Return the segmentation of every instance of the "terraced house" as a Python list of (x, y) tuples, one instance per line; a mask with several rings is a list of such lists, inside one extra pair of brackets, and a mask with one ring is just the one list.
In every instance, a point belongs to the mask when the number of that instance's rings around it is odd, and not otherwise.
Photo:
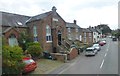
[(30, 17), (30, 16), (19, 15), (17, 14), (9, 13), (5, 12), (1, 12), (2, 16), (2, 29), (3, 37), (6, 38), (7, 41), (6, 41), (9, 45), (13, 46), (15, 45), (19, 45), (18, 40), (19, 37), (21, 32), (26, 32), (27, 30), (27, 33), (31, 39), (35, 42), (40, 42), (43, 49), (44, 50), (51, 52), (58, 52), (57, 47), (62, 44), (62, 39), (66, 39), (66, 23), (63, 19), (56, 11), (57, 10), (56, 7), (52, 7), (52, 11), (47, 12), (45, 13)]
[(93, 43), (93, 32), (86, 28), (82, 28), (82, 42), (86, 44), (90, 44)]
[(67, 38), (72, 41), (79, 40), (81, 40), (81, 37), (80, 28), (77, 24), (75, 19), (73, 22), (74, 23), (68, 23), (67, 21), (66, 25), (67, 33)]

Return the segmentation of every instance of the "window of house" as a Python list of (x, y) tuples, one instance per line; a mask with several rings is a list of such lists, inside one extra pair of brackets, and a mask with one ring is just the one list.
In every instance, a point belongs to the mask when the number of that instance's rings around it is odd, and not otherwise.
[(68, 32), (71, 32), (70, 28), (68, 28)]
[(33, 26), (33, 30), (34, 38), (34, 42), (37, 42), (38, 40), (37, 29), (37, 27), (35, 26)]
[(9, 37), (8, 41), (10, 46), (13, 46), (18, 45), (18, 41), (15, 35), (13, 34), (12, 33)]
[(84, 37), (84, 42), (86, 42), (86, 37)]
[(51, 42), (52, 40), (51, 29), (49, 25), (47, 25), (46, 28), (46, 40), (47, 42)]
[(82, 36), (80, 34), (79, 38), (81, 42), (82, 40)]
[(86, 32), (84, 32), (84, 37), (86, 37)]
[(76, 28), (76, 32), (78, 32), (78, 28)]
[(87, 36), (86, 32), (84, 32), (84, 42), (86, 42), (86, 38)]
[(76, 34), (76, 38), (78, 41), (78, 34)]
[(91, 35), (93, 34), (89, 33), (89, 37), (93, 36)]
[(68, 39), (71, 40), (72, 40), (71, 35), (72, 34), (68, 34)]

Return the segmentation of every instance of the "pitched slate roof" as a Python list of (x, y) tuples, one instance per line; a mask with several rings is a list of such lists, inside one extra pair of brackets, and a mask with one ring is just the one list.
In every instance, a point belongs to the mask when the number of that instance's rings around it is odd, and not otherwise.
[(2, 20), (2, 26), (16, 26), (23, 27), (27, 27), (26, 24), (25, 24), (28, 19), (30, 19), (30, 16), (20, 15), (11, 13), (3, 12), (0, 11), (1, 15), (2, 13), (2, 18), (1, 17), (0, 19), (2, 19), (1, 22)]
[(86, 28), (82, 28), (82, 31), (85, 32), (93, 32), (91, 31), (90, 30)]
[(79, 28), (81, 27), (73, 23), (66, 22), (66, 27), (73, 28)]
[(97, 32), (94, 28), (90, 27), (88, 29), (93, 32)]
[(102, 31), (98, 29), (96, 29), (96, 30), (99, 34), (103, 32)]
[(29, 22), (42, 19), (46, 17), (52, 13), (52, 11), (48, 11), (50, 12), (43, 13), (32, 17), (26, 22)]

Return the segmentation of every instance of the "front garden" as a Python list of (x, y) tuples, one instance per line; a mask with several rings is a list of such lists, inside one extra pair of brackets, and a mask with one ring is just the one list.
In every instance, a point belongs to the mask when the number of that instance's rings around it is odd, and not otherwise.
[[(37, 42), (33, 42), (29, 41), (27, 37), (25, 39), (24, 35), (22, 35), (23, 37), (22, 39), (22, 36), (20, 40), (19, 38), (19, 42), (22, 42), (18, 45), (20, 46), (10, 46), (6, 44), (6, 41), (3, 37), (2, 42), (2, 61), (3, 59), (2, 64), (2, 74), (4, 75), (8, 75), (12, 74), (19, 75), (22, 73), (23, 69), (25, 66), (25, 65), (22, 60), (24, 56), (25, 57), (26, 57), (28, 56), (35, 60), (41, 57), (42, 55), (42, 51), (43, 51), (39, 43)], [(24, 40), (23, 42), (21, 41)]]

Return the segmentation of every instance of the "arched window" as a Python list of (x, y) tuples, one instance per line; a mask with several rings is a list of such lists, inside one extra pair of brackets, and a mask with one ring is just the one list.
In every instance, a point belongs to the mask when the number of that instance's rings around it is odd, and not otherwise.
[(49, 25), (46, 25), (46, 40), (47, 42), (51, 42), (52, 40), (51, 29)]
[(33, 27), (33, 32), (35, 38), (37, 35), (37, 30), (36, 26)]
[(35, 26), (33, 26), (33, 28), (34, 40), (36, 43), (38, 40), (38, 38), (37, 35), (38, 37), (37, 32), (37, 27)]
[(8, 41), (10, 46), (13, 46), (18, 45), (18, 40), (17, 40), (15, 35), (13, 34), (12, 33), (9, 37)]

